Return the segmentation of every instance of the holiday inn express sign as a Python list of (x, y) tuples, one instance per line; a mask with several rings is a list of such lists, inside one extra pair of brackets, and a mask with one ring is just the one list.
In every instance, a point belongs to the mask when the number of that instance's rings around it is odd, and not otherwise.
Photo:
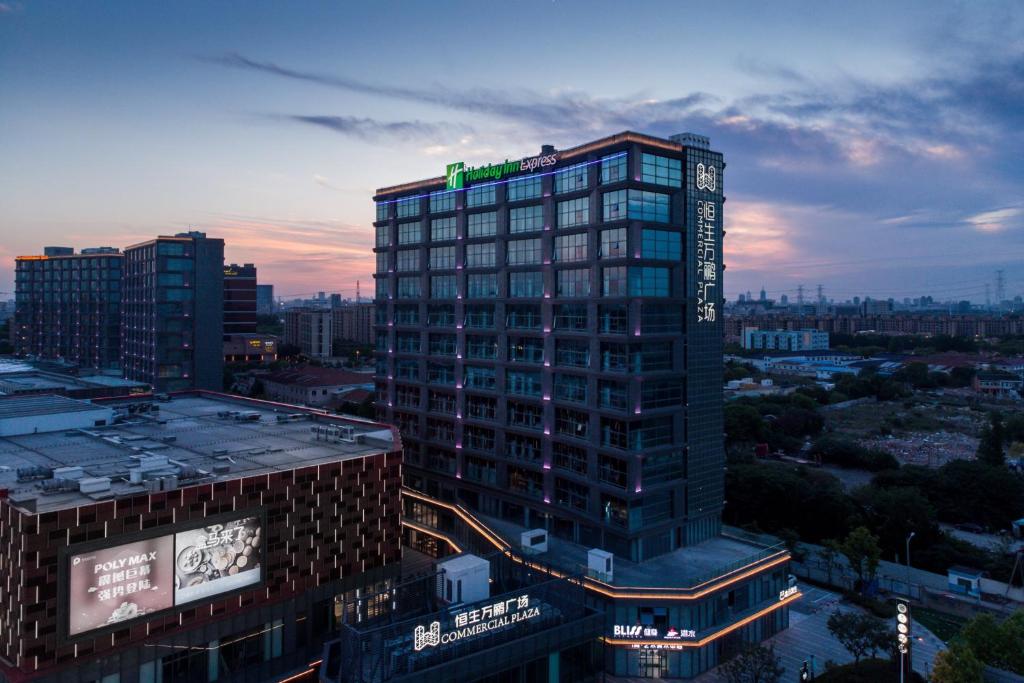
[(456, 162), (447, 165), (445, 174), (446, 182), (446, 188), (450, 190), (463, 189), (466, 183), (484, 180), (500, 180), (504, 177), (515, 174), (532, 172), (546, 168), (555, 164), (558, 160), (557, 152), (511, 161), (507, 159), (502, 163), (471, 167), (466, 167), (464, 162)]

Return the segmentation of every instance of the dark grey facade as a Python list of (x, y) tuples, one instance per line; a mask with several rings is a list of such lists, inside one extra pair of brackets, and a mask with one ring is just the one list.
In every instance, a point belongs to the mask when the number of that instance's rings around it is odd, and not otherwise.
[(255, 334), (257, 330), (257, 267), (252, 263), (243, 265), (231, 264), (224, 267), (224, 340), (228, 341), (230, 334)]
[(220, 391), (223, 387), (223, 326), (224, 304), (223, 239), (206, 238), (204, 233), (191, 232), (165, 236), (125, 248), (122, 318), (122, 365), (125, 377), (150, 383), (156, 391), (174, 391), (196, 388)]
[(485, 171), (465, 169), (448, 185), (443, 177), (377, 190), (376, 302), (377, 404), (381, 419), (397, 425), (404, 435), (406, 484), (442, 500), (455, 500), (476, 511), (639, 561), (711, 538), (720, 531), (723, 500), (722, 385), (722, 155), (708, 149), (707, 139), (690, 135), (667, 139), (626, 132), (566, 150), (544, 149), (539, 156)]
[(106, 247), (86, 249), (76, 255), (70, 247), (46, 247), (44, 255), (17, 257), (15, 279), (15, 312), (12, 322), (12, 340), (16, 353), (69, 362), (85, 368), (109, 369), (117, 368), (120, 362), (120, 313), (122, 256), (117, 249)]

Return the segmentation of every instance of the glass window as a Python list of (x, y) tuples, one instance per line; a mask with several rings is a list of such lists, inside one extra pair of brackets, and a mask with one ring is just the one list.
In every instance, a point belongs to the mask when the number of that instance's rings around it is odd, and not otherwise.
[(471, 208), (495, 203), (495, 185), (491, 183), (466, 189), (466, 207)]
[(449, 334), (430, 334), (428, 341), (429, 354), (434, 355), (452, 356), (456, 354), (456, 336)]
[(541, 396), (541, 374), (539, 371), (529, 372), (513, 370), (506, 370), (506, 393), (513, 394), (531, 396)]
[(554, 378), (554, 395), (557, 400), (561, 400), (580, 403), (586, 403), (587, 397), (587, 380), (584, 376), (568, 375), (557, 373)]
[(386, 274), (388, 270), (388, 260), (389, 252), (378, 252), (376, 255), (376, 274)]
[[(486, 452), (493, 452), (494, 448), (494, 430), (476, 426), (467, 426), (464, 430), (464, 446), (469, 449)], [(454, 470), (454, 462), (453, 464), (452, 473)]]
[[(541, 429), (543, 421), (543, 409), (539, 406), (522, 403), (518, 401), (507, 401), (507, 422), (511, 426), (533, 429)], [(525, 456), (520, 459), (530, 459)], [(530, 455), (524, 452), (523, 456)]]
[(577, 190), (584, 189), (588, 186), (588, 167), (586, 162), (558, 170), (554, 175), (554, 191), (556, 194), (570, 192)]
[(431, 241), (439, 241), (454, 240), (456, 237), (456, 218), (454, 217), (431, 219)]
[(399, 244), (415, 244), (421, 242), (421, 224), (418, 222), (405, 223), (399, 224), (398, 241)]
[(379, 278), (375, 280), (375, 299), (386, 299), (389, 295), (389, 282), (387, 278)]
[(601, 242), (599, 256), (601, 258), (628, 258), (627, 247), (627, 234), (628, 232), (626, 228), (615, 228), (601, 231)]
[(628, 193), (628, 217), (632, 219), (670, 223), (670, 197), (666, 194), (630, 189)]
[(541, 197), (541, 176), (535, 175), (509, 181), (507, 184), (507, 201), (515, 201)]
[(445, 246), (443, 247), (434, 247), (430, 249), (430, 268), (435, 270), (454, 269), (456, 264), (456, 250), (455, 246)]
[(624, 266), (615, 266), (602, 268), (602, 296), (611, 297), (627, 296), (627, 268)]
[(583, 411), (566, 408), (555, 407), (555, 427), (556, 433), (584, 440), (587, 436), (589, 424), (589, 414)]
[[(452, 365), (448, 365), (436, 363), (428, 363), (428, 381), (432, 384), (438, 384), (453, 385), (455, 382), (455, 367)], [(443, 410), (439, 412), (455, 412), (454, 397), (451, 397), (452, 401), (451, 406), (451, 410)], [(433, 411), (434, 407), (432, 404), (431, 408)], [(453, 353), (448, 355), (454, 355), (454, 350)]]
[(629, 271), (629, 288), (631, 296), (644, 297), (666, 297), (671, 295), (670, 280), (670, 269), (654, 267), (631, 267)]
[[(419, 323), (419, 312), (418, 305), (399, 305), (395, 307), (395, 325), (414, 325)], [(382, 308), (377, 310), (383, 310), (383, 306)]]
[(428, 309), (428, 326), (450, 327), (455, 325), (455, 317), (454, 306), (450, 304), (445, 304), (441, 305), (431, 305)]
[(582, 197), (580, 198), (558, 202), (557, 207), (557, 227), (564, 228), (580, 225), (585, 225), (589, 223), (589, 197)]
[(481, 328), (488, 329), (494, 327), (494, 307), (490, 305), (471, 305), (466, 307), (464, 316), (465, 326), (468, 328)]
[(560, 297), (585, 297), (590, 295), (590, 269), (564, 269), (557, 271), (557, 295)]
[(643, 305), (641, 316), (641, 329), (644, 334), (651, 333), (681, 333), (682, 317), (681, 309), (660, 305)]
[(649, 380), (642, 383), (642, 408), (651, 409), (665, 407), (678, 406), (682, 404), (682, 384), (681, 379)]
[(558, 339), (555, 346), (556, 366), (577, 367), (589, 367), (589, 342), (563, 339)]
[(515, 272), (509, 273), (509, 297), (520, 298), (534, 298), (543, 296), (543, 282), (542, 273), (538, 271), (529, 271), (525, 272)]
[(448, 299), (456, 297), (457, 292), (456, 275), (435, 275), (430, 277), (430, 298), (435, 299)]
[(430, 193), (429, 206), (430, 213), (435, 213), (455, 210), (455, 201), (456, 191), (445, 190), (443, 191), (435, 191)]
[(602, 342), (600, 346), (601, 360), (601, 370), (608, 372), (620, 372), (625, 373), (629, 371), (629, 359), (628, 348), (626, 344), (610, 342)]
[(662, 185), (674, 187), (682, 187), (682, 181), (681, 160), (668, 158), (646, 153), (642, 153), (641, 158), (642, 181)]
[[(428, 398), (428, 403), (430, 411), (446, 414), (454, 414), (456, 411), (456, 398), (454, 395), (435, 391), (429, 391)], [(452, 366), (444, 366), (432, 364), (436, 368), (442, 369), (442, 371), (453, 372)], [(450, 384), (453, 382), (442, 382), (445, 384)]]
[(376, 238), (375, 245), (378, 247), (386, 247), (390, 246), (390, 239), (389, 226), (385, 225), (383, 226), (377, 226), (375, 230), (376, 232)]
[(407, 250), (401, 250), (397, 251), (397, 270), (400, 272), (411, 272), (420, 270), (420, 251), (417, 249), (409, 249)]
[[(541, 443), (539, 438), (520, 435), (513, 433), (505, 434), (506, 454), (509, 458), (527, 460), (527, 461), (536, 462), (540, 460), (542, 453)], [(511, 401), (508, 409), (512, 410)]]
[(512, 240), (507, 243), (507, 261), (508, 265), (538, 265), (542, 263), (542, 245), (540, 237), (532, 239)]
[(485, 274), (469, 274), (467, 277), (467, 298), (489, 298), (497, 296), (497, 273), (487, 273)]
[(470, 244), (466, 245), (466, 258), (465, 263), (467, 268), (491, 267), (495, 266), (495, 244), (491, 242), (483, 244)]
[(464, 375), (465, 379), (464, 384), (465, 388), (494, 389), (496, 384), (494, 368), (487, 367), (469, 366), (464, 366)]
[(470, 335), (466, 337), (466, 357), (472, 359), (489, 359), (494, 360), (497, 356), (497, 342), (494, 337)]
[(519, 233), (532, 232), (542, 230), (543, 226), (543, 205), (532, 205), (523, 207), (513, 208), (509, 210), (509, 231), (514, 234)]
[(419, 277), (400, 277), (398, 280), (398, 298), (419, 298), (421, 294), (421, 282)]
[(679, 261), (681, 257), (681, 233), (662, 230), (642, 229), (642, 247), (641, 256), (644, 258)]
[(552, 443), (553, 467), (580, 474), (586, 474), (587, 470), (587, 455), (585, 449), (557, 442)]
[(467, 236), (471, 238), (480, 237), (492, 236), (496, 234), (496, 212), (489, 212), (470, 214), (467, 221)]
[(633, 345), (633, 372), (639, 373), (669, 370), (673, 369), (672, 346), (671, 340), (661, 342), (645, 342), (638, 346)]
[(627, 179), (627, 153), (623, 152), (607, 156), (601, 158), (601, 183), (605, 184), (612, 183)]
[(566, 480), (556, 476), (555, 483), (555, 499), (557, 504), (567, 507), (583, 511), (587, 511), (589, 506), (589, 487), (585, 485)]
[(388, 219), (389, 213), (389, 203), (385, 202), (378, 202), (376, 205), (376, 221), (384, 221)]
[(588, 326), (587, 321), (587, 308), (586, 304), (561, 304), (554, 307), (554, 328), (560, 330), (586, 331)]
[(397, 219), (405, 218), (420, 215), (420, 197), (411, 197), (409, 198), (399, 199), (396, 203), (396, 209)]
[(529, 304), (515, 304), (506, 306), (506, 327), (517, 329), (539, 329), (541, 326), (541, 311), (539, 305)]
[(598, 478), (603, 482), (608, 483), (621, 488), (625, 488), (627, 480), (627, 463), (622, 459), (612, 456), (601, 454), (599, 460)]
[(584, 261), (587, 259), (588, 237), (587, 233), (577, 233), (568, 235), (560, 235), (555, 238), (554, 247), (553, 259), (557, 261), (564, 262)]
[(607, 192), (602, 195), (603, 219), (605, 221), (623, 220), (627, 217), (627, 190), (618, 190), (613, 192)]
[(539, 363), (543, 362), (544, 350), (544, 344), (543, 340), (534, 338), (509, 338), (508, 343), (508, 356), (510, 361), (533, 363)]
[(420, 353), (420, 336), (418, 332), (402, 332), (397, 335), (397, 350), (400, 352), (411, 352)]
[(540, 473), (513, 466), (508, 466), (508, 485), (509, 489), (515, 492), (539, 498), (543, 493), (543, 475)]
[(600, 407), (623, 411), (627, 410), (628, 400), (628, 389), (626, 383), (609, 380), (600, 379), (598, 382), (598, 402)]

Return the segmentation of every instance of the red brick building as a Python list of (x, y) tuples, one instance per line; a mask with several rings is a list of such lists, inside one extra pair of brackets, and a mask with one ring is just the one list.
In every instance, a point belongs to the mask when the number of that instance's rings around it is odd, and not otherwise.
[[(0, 681), (134, 682), (279, 680), (305, 669), (317, 657), (323, 634), (341, 617), (341, 598), (347, 593), (388, 584), (397, 571), (400, 554), (400, 443), (395, 432), (384, 425), (344, 420), (269, 402), (242, 401), (207, 393), (180, 395), (165, 403), (105, 404), (135, 418), (90, 430), (39, 432), (0, 439), (8, 463), (17, 464), (0, 482), (0, 580)], [(145, 561), (153, 586), (131, 576)], [(173, 588), (158, 576), (174, 574)], [(127, 564), (128, 582), (117, 577)]]

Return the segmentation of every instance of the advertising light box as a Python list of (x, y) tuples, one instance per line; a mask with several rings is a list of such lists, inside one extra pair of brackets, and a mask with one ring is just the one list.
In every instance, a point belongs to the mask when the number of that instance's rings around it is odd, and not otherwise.
[(67, 585), (68, 633), (70, 637), (149, 615), (180, 605), (209, 598), (260, 583), (263, 577), (263, 525), (260, 516), (246, 516), (204, 526), (90, 551), (73, 551), (68, 557)]

